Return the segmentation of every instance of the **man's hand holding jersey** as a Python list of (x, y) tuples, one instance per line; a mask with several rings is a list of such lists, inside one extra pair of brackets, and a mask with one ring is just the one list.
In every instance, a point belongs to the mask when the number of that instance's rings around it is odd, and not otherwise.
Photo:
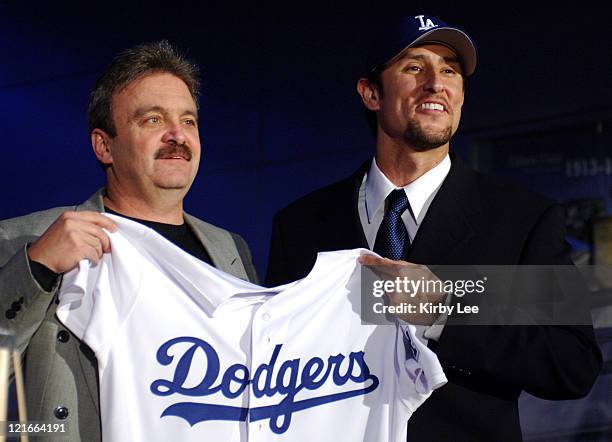
[[(429, 307), (439, 305), (444, 303), (447, 293), (437, 290), (432, 291), (426, 290), (420, 290), (409, 292), (402, 290), (386, 291), (384, 296), (388, 304), (394, 306), (407, 305), (415, 305), (411, 313), (395, 314), (400, 319), (413, 325), (432, 325), (439, 316), (437, 309)], [(359, 259), (360, 264), (368, 267), (380, 278), (384, 281), (397, 281), (406, 278), (417, 281), (423, 281), (422, 287), (440, 286), (440, 284), (424, 284), (428, 281), (439, 281), (438, 277), (426, 266), (405, 261), (398, 261), (385, 258), (381, 258), (371, 255), (361, 255)], [(428, 308), (420, 308), (421, 305), (428, 305)]]

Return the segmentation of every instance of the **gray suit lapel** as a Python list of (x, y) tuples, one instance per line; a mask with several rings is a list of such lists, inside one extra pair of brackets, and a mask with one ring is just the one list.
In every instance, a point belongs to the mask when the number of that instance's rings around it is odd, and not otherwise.
[(211, 225), (190, 215), (185, 213), (185, 221), (192, 229), (195, 234), (202, 243), (210, 256), (214, 266), (218, 269), (231, 274), (240, 278), (248, 280), (247, 273), (241, 260), (233, 238), (228, 232)]
[(103, 197), (105, 193), (105, 187), (102, 187), (95, 193), (84, 202), (75, 207), (75, 211), (91, 211), (104, 212), (104, 206)]
[[(216, 227), (197, 218), (185, 213), (184, 217), (186, 222), (203, 245), (210, 256), (215, 267), (240, 278), (248, 280), (248, 276), (237, 249), (235, 242), (230, 233), (222, 229)], [(101, 188), (86, 201), (74, 208), (78, 211), (89, 210), (104, 212), (104, 208), (103, 197), (105, 193), (105, 187)]]
[[(243, 279), (249, 280), (232, 236), (228, 232), (218, 228), (185, 213), (185, 221), (205, 247), (210, 256), (215, 267), (221, 270)], [(77, 351), (79, 362), (83, 369), (85, 382), (96, 408), (98, 409), (98, 384), (96, 376), (97, 370), (95, 357), (88, 355), (89, 351)], [(104, 206), (103, 197), (105, 193), (104, 186), (84, 202), (74, 207), (75, 211), (83, 211), (88, 210), (100, 212), (104, 212)]]
[[(82, 376), (87, 386), (88, 391), (95, 409), (99, 413), (97, 369), (97, 361), (91, 349), (81, 342), (73, 341), (71, 345), (74, 347), (74, 353), (76, 353), (81, 370)], [(104, 212), (103, 196), (105, 192), (105, 188), (101, 188), (84, 202), (74, 207), (74, 211), (82, 211), (87, 210), (100, 212)], [(55, 309), (50, 309), (49, 313), (55, 316)], [(64, 324), (59, 324), (60, 327), (64, 328)], [(82, 346), (80, 350), (77, 347)]]

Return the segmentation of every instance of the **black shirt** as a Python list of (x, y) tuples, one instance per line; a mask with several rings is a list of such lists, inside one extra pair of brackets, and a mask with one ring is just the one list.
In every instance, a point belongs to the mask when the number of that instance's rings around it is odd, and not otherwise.
[[(191, 255), (213, 266), (210, 256), (198, 238), (189, 226), (184, 222), (180, 225), (176, 225), (138, 219), (126, 216), (109, 209), (105, 207), (105, 212), (126, 218), (140, 223), (151, 228), (168, 240)], [(47, 291), (51, 290), (60, 275), (40, 263), (29, 260), (31, 270), (35, 279), (41, 287)]]

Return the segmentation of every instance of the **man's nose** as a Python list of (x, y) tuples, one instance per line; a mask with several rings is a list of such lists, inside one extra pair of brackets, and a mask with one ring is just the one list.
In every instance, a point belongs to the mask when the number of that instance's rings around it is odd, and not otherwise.
[(424, 83), (424, 89), (431, 93), (438, 93), (444, 91), (444, 86), (441, 75), (440, 73), (434, 71), (430, 71), (427, 76)]
[(185, 132), (184, 128), (182, 127), (180, 123), (176, 123), (169, 126), (163, 136), (162, 141), (165, 143), (172, 143), (181, 144), (185, 143), (186, 139)]

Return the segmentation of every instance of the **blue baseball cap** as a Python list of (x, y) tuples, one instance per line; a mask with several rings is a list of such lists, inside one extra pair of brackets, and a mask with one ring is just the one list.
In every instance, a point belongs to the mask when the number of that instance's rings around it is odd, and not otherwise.
[(425, 15), (418, 15), (400, 18), (390, 26), (386, 26), (372, 42), (367, 59), (367, 68), (372, 70), (391, 60), (407, 48), (428, 43), (438, 43), (449, 47), (455, 51), (459, 58), (466, 77), (473, 74), (476, 68), (477, 56), (476, 45), (470, 36), (464, 31), (457, 27), (449, 25), (436, 17)]

